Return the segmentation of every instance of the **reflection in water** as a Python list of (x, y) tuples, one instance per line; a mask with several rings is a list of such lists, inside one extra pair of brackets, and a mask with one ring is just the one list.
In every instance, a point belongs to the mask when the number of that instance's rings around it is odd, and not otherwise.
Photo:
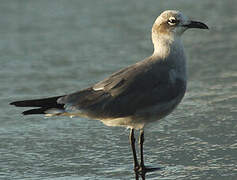
[(135, 180), (139, 180), (140, 177), (142, 180), (144, 180), (146, 179), (146, 174), (148, 173), (149, 175), (149, 172), (152, 172), (161, 170), (161, 168), (147, 168), (147, 171), (140, 172), (134, 171), (135, 179)]
[(145, 180), (145, 175), (146, 177), (145, 173), (140, 174), (135, 172), (135, 180), (139, 180), (139, 176), (142, 180)]

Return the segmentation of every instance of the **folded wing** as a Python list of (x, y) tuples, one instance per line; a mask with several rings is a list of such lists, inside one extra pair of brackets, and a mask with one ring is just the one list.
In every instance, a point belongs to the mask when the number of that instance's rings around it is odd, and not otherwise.
[(152, 61), (147, 60), (136, 64), (121, 70), (113, 74), (104, 80), (85, 90), (81, 91), (59, 98), (57, 103), (64, 104), (67, 112), (73, 113), (78, 111), (78, 114), (83, 113), (92, 118), (115, 118), (129, 116), (133, 115), (137, 111), (147, 107), (155, 105), (159, 103), (164, 103), (176, 98), (185, 92), (185, 82), (180, 79), (174, 79), (169, 72), (171, 71), (170, 67), (162, 62), (151, 65)]
[(152, 60), (148, 58), (148, 59), (123, 69), (113, 74), (109, 77), (89, 88), (67, 95), (41, 99), (12, 102), (11, 105), (22, 107), (37, 107), (39, 108), (27, 110), (23, 112), (24, 115), (35, 114), (67, 115), (84, 115), (93, 118), (113, 118), (129, 116), (133, 115), (137, 111), (147, 107), (162, 103), (168, 102), (181, 94), (184, 94), (185, 88), (185, 82), (179, 79), (176, 79), (170, 75), (171, 69), (164, 61), (160, 61), (159, 63), (153, 64)]

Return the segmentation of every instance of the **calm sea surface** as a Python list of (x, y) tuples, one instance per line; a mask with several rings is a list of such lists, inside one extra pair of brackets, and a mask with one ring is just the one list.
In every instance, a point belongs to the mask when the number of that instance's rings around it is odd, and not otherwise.
[(42, 0), (38, 1), (30, 0), (1, 0), (0, 5), (0, 180), (67, 180), (108, 179), (134, 179), (132, 156), (128, 140), (129, 131), (123, 128), (115, 127), (106, 127), (101, 122), (79, 118), (56, 117), (48, 118), (41, 116), (29, 116), (23, 117), (20, 113), (22, 109), (13, 107), (8, 105), (10, 101), (59, 95), (73, 92), (86, 87), (104, 78), (116, 70), (141, 60), (152, 53), (152, 46), (150, 38), (151, 27), (155, 19), (165, 9), (177, 9), (196, 20), (202, 21), (209, 25), (210, 31), (198, 30), (190, 30), (184, 34), (183, 39), (188, 62), (189, 74), (188, 90), (184, 99), (177, 109), (170, 115), (161, 121), (153, 125), (145, 131), (145, 161), (147, 165), (162, 167), (162, 170), (147, 174), (146, 179), (175, 180), (237, 180), (237, 174), (237, 29), (237, 0), (199, 0), (162, 1), (154, 0), (123, 0), (117, 1), (102, 0), (98, 1), (92, 0)]

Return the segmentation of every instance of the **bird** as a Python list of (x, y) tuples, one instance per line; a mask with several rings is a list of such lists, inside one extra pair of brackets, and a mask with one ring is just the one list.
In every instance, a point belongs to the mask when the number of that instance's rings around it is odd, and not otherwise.
[[(186, 30), (191, 28), (208, 29), (207, 25), (201, 22), (192, 20), (179, 11), (175, 10), (166, 10), (159, 15), (152, 26), (151, 38), (153, 43), (154, 49), (152, 54), (143, 60), (117, 71), (103, 80), (89, 87), (70, 94), (40, 99), (24, 100), (9, 103), (18, 107), (33, 107), (21, 113), (24, 115), (43, 114), (47, 116), (55, 116), (84, 117), (101, 121), (108, 126), (122, 126), (130, 129), (129, 137), (130, 145), (132, 150), (134, 165), (134, 171), (140, 173), (144, 173), (150, 170), (144, 164), (143, 152), (144, 134), (144, 129), (149, 124), (157, 121), (167, 116), (174, 110), (184, 97), (187, 85), (187, 81), (186, 58), (181, 37)], [(135, 145), (136, 141), (134, 135), (134, 130), (139, 130), (140, 162), (138, 162)]]

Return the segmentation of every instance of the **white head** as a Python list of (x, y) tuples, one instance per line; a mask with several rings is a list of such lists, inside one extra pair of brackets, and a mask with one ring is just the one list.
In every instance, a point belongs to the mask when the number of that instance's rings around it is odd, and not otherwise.
[(190, 28), (208, 29), (208, 26), (203, 23), (197, 21), (193, 21), (188, 18), (189, 17), (184, 16), (181, 12), (173, 10), (168, 10), (161, 13), (161, 14), (156, 20), (153, 25), (152, 30), (152, 39), (155, 49), (163, 45), (167, 45), (167, 43), (171, 43), (177, 39), (181, 39), (180, 38), (184, 31)]
[(152, 29), (152, 33), (159, 34), (167, 34), (177, 36), (181, 36), (185, 30), (186, 30), (189, 28), (193, 28), (208, 29), (207, 25), (206, 25), (203, 23), (191, 20), (180, 12), (179, 11), (171, 10), (166, 10), (168, 11), (164, 11), (156, 20), (154, 24)]

